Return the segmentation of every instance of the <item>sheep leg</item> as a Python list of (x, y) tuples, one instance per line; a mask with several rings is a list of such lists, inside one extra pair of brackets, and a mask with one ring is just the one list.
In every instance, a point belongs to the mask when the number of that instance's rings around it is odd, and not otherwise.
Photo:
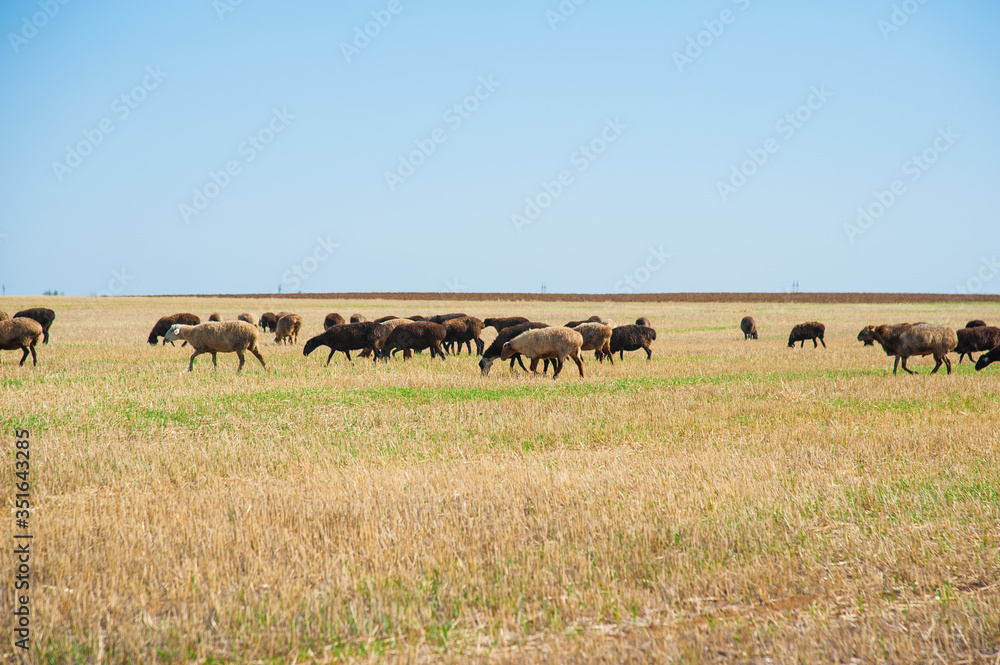
[(583, 365), (582, 361), (578, 353), (571, 356), (575, 362), (578, 367), (581, 379), (584, 376)]
[(917, 373), (917, 372), (909, 370), (906, 365), (908, 356), (903, 356), (902, 359), (902, 368), (907, 372), (912, 375)]
[[(537, 373), (537, 367), (539, 360), (538, 358), (532, 358), (529, 366), (529, 370), (533, 373)], [(546, 359), (546, 367), (548, 361)]]
[(245, 356), (243, 350), (237, 350), (236, 353), (239, 359), (239, 364), (237, 369), (237, 373), (238, 372), (242, 371), (245, 361)]
[(29, 351), (27, 346), (21, 346), (21, 347), (23, 351), (23, 355), (21, 360), (19, 366), (23, 366), (29, 354)]
[(624, 350), (620, 350), (620, 360), (623, 361), (623, 358)]
[(482, 356), (484, 353), (485, 344), (480, 338), (476, 337), (475, 340), (477, 351), (477, 356)]
[(213, 351), (214, 352), (211, 352), (213, 364), (213, 368), (217, 370), (217, 353)]
[(650, 347), (649, 346), (645, 346), (643, 347), (647, 354), (647, 361), (650, 361), (652, 356), (652, 352)]
[(613, 358), (613, 353), (611, 353), (609, 343), (604, 346), (603, 351), (604, 356), (608, 358), (611, 365), (615, 364), (614, 363)]
[(189, 372), (193, 371), (193, 362), (195, 358), (205, 352), (197, 350), (196, 350), (195, 351), (190, 358), (189, 365)]
[[(944, 355), (943, 360), (945, 364), (947, 369), (947, 372), (950, 376), (952, 368), (950, 360), (947, 356), (948, 355)], [(971, 353), (970, 355), (970, 360), (971, 358)]]
[(48, 329), (47, 327), (44, 331), (44, 335), (43, 344), (48, 344), (49, 340), (49, 334)]
[(348, 361), (352, 361), (349, 351), (345, 349), (344, 352), (346, 356)]
[(563, 367), (563, 363), (562, 359), (556, 358), (558, 359), (553, 359), (554, 366), (554, 370), (553, 379), (557, 378)]
[(254, 356), (258, 359), (262, 366), (266, 369), (266, 364), (263, 357), (260, 353), (258, 347), (255, 345), (249, 349)]
[(896, 355), (893, 370), (893, 374), (896, 375), (900, 361), (900, 357)]
[(943, 362), (940, 356), (936, 355), (935, 354), (934, 358), (936, 362), (935, 366), (931, 372), (931, 374), (936, 374)]
[(331, 349), (326, 362), (326, 365), (329, 365), (333, 356), (335, 352), (335, 351), (331, 346)]
[(513, 370), (515, 361), (520, 365), (522, 371), (526, 372), (529, 370), (525, 366), (522, 359), (520, 354), (516, 354), (516, 355), (512, 357), (510, 362), (511, 370)]
[[(443, 352), (440, 347), (440, 344), (436, 344), (431, 347), (432, 351), (436, 348), (438, 354), (442, 360), (443, 362), (446, 358), (446, 356)], [(432, 352), (432, 356), (433, 358), (433, 354)], [(405, 354), (404, 357), (405, 359)]]
[(825, 349), (826, 347), (825, 342), (823, 337), (820, 337), (819, 339), (822, 344)]

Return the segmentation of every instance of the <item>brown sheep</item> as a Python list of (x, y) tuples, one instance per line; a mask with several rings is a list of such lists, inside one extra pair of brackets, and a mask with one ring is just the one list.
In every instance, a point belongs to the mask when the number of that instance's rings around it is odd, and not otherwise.
[(745, 336), (745, 340), (752, 339), (758, 339), (758, 335), (756, 325), (754, 318), (750, 316), (746, 316), (741, 320), (740, 327)]
[(613, 366), (613, 354), (610, 349), (610, 341), (614, 330), (609, 326), (602, 323), (594, 322), (588, 322), (578, 325), (573, 329), (582, 334), (583, 340), (582, 351), (590, 350), (594, 350), (596, 359), (601, 362), (606, 356)]
[(580, 325), (584, 323), (589, 323), (593, 322), (600, 323), (604, 323), (604, 320), (598, 316), (594, 315), (586, 320), (580, 321), (571, 321), (567, 323), (564, 327), (571, 328), (575, 328)]
[(324, 331), (335, 325), (343, 325), (347, 323), (343, 316), (338, 313), (330, 313), (325, 316), (323, 327), (324, 325)]
[(966, 328), (986, 327), (987, 325), (985, 321), (981, 320), (972, 320), (966, 323), (965, 329)]
[(19, 318), (17, 317), (32, 319), (41, 325), (43, 330), (43, 344), (49, 343), (49, 330), (55, 318), (55, 312), (47, 308), (37, 307), (20, 311), (15, 313), (12, 318)]
[(297, 336), (301, 329), (302, 323), (302, 318), (295, 314), (287, 313), (279, 319), (275, 338), (275, 343), (283, 343), (293, 344), (297, 343)]
[[(156, 346), (160, 337), (164, 337), (163, 342), (164, 346), (167, 342), (165, 336), (170, 327), (177, 323), (188, 325), (196, 325), (202, 322), (198, 316), (191, 313), (179, 313), (162, 317), (156, 322), (149, 335), (147, 341), (151, 346)], [(185, 341), (182, 346), (187, 344)]]
[(193, 370), (194, 359), (199, 355), (209, 353), (212, 357), (213, 365), (217, 370), (217, 353), (236, 353), (239, 359), (238, 372), (242, 370), (245, 361), (244, 352), (248, 350), (257, 358), (262, 366), (266, 369), (266, 364), (258, 348), (258, 329), (251, 324), (241, 321), (231, 322), (207, 322), (195, 326), (175, 324), (169, 329), (165, 337), (169, 341), (176, 339), (184, 339), (195, 349), (189, 361), (189, 372)]
[(277, 327), (278, 317), (272, 312), (266, 312), (261, 315), (258, 326), (266, 332), (275, 332)]
[(484, 327), (493, 327), (498, 333), (506, 328), (525, 323), (529, 321), (527, 318), (520, 316), (514, 316), (510, 317), (495, 317), (484, 319)]
[(455, 351), (456, 355), (460, 354), (462, 344), (465, 343), (471, 356), (471, 342), (475, 342), (477, 355), (482, 355), (485, 346), (479, 335), (485, 326), (483, 321), (475, 317), (465, 316), (446, 320), (443, 324), (447, 332), (444, 342), (444, 347), (447, 351), (451, 345), (455, 345)]
[(364, 315), (357, 313), (351, 315), (350, 319), (350, 323), (356, 323), (369, 321)]
[(795, 325), (790, 333), (788, 341), (788, 347), (793, 349), (795, 342), (801, 342), (801, 346), (804, 347), (804, 342), (811, 339), (814, 344), (814, 348), (818, 347), (817, 339), (826, 347), (824, 339), (825, 331), (825, 325), (816, 321), (812, 321)]
[(443, 325), (427, 321), (404, 323), (397, 326), (384, 338), (376, 342), (376, 349), (381, 357), (387, 361), (392, 352), (396, 349), (418, 351), (429, 348), (431, 352), (431, 357), (438, 355), (445, 361), (445, 355), (441, 347), (441, 343), (445, 338), (447, 331)]
[(8, 320), (10, 318), (7, 312), (0, 310), (0, 321)]
[(37, 321), (26, 317), (16, 317), (0, 321), (0, 350), (14, 350), (21, 349), (23, 353), (20, 363), (23, 366), (30, 352), (33, 362), (33, 366), (37, 366), (37, 358), (35, 348), (38, 340), (43, 334), (43, 328)]
[(947, 373), (951, 374), (951, 362), (946, 355), (957, 346), (958, 341), (956, 333), (953, 328), (925, 323), (905, 324), (868, 326), (859, 333), (859, 339), (870, 338), (880, 343), (887, 356), (895, 356), (893, 374), (896, 374), (901, 360), (903, 369), (910, 374), (917, 373), (906, 368), (906, 360), (911, 356), (933, 355), (936, 362), (932, 374), (937, 372), (943, 362), (947, 366)]
[(217, 312), (210, 314), (209, 318), (208, 319), (209, 322), (222, 322), (223, 320), (221, 315)]
[(249, 313), (242, 313), (238, 315), (237, 320), (246, 322), (252, 325), (256, 325), (253, 315)]
[(443, 324), (447, 320), (463, 317), (467, 315), (463, 313), (450, 313), (448, 314), (438, 315), (430, 317), (428, 321), (439, 324)]

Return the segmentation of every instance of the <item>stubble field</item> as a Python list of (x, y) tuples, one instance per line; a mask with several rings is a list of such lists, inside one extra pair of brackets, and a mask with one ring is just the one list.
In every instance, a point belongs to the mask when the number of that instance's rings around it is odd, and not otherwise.
[[(613, 662), (996, 662), (1000, 643), (1000, 371), (955, 364), (955, 374), (928, 376), (932, 360), (911, 361), (920, 376), (891, 375), (891, 358), (855, 340), (865, 324), (921, 320), (961, 327), (971, 317), (1000, 323), (998, 303), (818, 304), (344, 301), (175, 298), (2, 298), (0, 310), (44, 304), (58, 311), (49, 346), (39, 347), (39, 367), (16, 367), (21, 353), (1, 352), (0, 418), (9, 468), (3, 495), (12, 514), (14, 430), (30, 430), (32, 499), (32, 660), (51, 663), (380, 661)], [(463, 311), (476, 316), (520, 315), (554, 324), (598, 314), (623, 324), (645, 315), (658, 331), (651, 363), (638, 351), (611, 366), (586, 353), (584, 380), (570, 363), (558, 380), (512, 372), (498, 362), (484, 379), (470, 356), (382, 363), (300, 353), (329, 311), (373, 317)], [(251, 358), (238, 376), (235, 355), (220, 355), (218, 372), (203, 355), (188, 374), (188, 348), (150, 347), (144, 342), (156, 317), (175, 312), (238, 314), (283, 310), (301, 313), (306, 323), (297, 347), (280, 347), (262, 333), (266, 372)], [(789, 327), (812, 318), (827, 323), (827, 348), (786, 348)], [(16, 658), (10, 639), (14, 560), (2, 556), (4, 661)], [(761, 340), (744, 343), (737, 322), (748, 312), (757, 318)]]

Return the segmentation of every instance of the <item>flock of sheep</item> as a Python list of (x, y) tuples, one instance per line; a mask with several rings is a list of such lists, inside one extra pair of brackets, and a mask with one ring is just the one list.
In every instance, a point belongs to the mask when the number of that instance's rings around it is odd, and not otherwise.
[[(357, 313), (348, 320), (335, 312), (325, 316), (323, 332), (305, 341), (303, 355), (307, 356), (321, 346), (329, 348), (327, 365), (338, 350), (351, 360), (351, 353), (387, 361), (401, 350), (404, 360), (424, 350), (444, 361), (447, 353), (460, 353), (463, 345), (471, 355), (474, 343), (482, 375), (487, 375), (496, 359), (536, 372), (539, 361), (544, 361), (543, 373), (553, 364), (555, 377), (562, 371), (566, 359), (572, 359), (583, 377), (582, 351), (593, 351), (597, 360), (613, 363), (616, 352), (622, 360), (626, 351), (644, 350), (649, 361), (656, 332), (645, 317), (637, 319), (635, 323), (621, 326), (597, 316), (559, 326), (530, 321), (524, 317), (504, 317), (481, 319), (460, 313), (402, 318), (388, 315), (370, 322)], [(181, 313), (159, 318), (146, 340), (152, 345), (181, 342), (194, 348), (188, 365), (191, 372), (196, 356), (210, 354), (215, 367), (218, 353), (236, 353), (240, 372), (248, 351), (266, 368), (259, 346), (260, 330), (273, 333), (276, 344), (297, 344), (303, 321), (300, 315), (288, 312), (264, 313), (256, 321), (251, 314), (240, 314), (236, 321), (223, 321), (219, 314), (212, 314), (205, 324), (195, 314)], [(922, 322), (865, 327), (857, 336), (866, 346), (878, 342), (888, 356), (895, 356), (894, 375), (901, 363), (904, 371), (913, 374), (906, 364), (909, 357), (932, 355), (937, 363), (931, 373), (936, 373), (943, 363), (951, 373), (950, 352), (958, 352), (960, 363), (965, 355), (985, 351), (976, 362), (977, 371), (1000, 359), (1000, 328), (987, 326), (985, 322), (976, 319), (960, 330)], [(12, 318), (0, 310), (0, 350), (22, 350), (21, 366), (30, 355), (37, 366), (36, 345), (40, 338), (47, 344), (55, 312), (46, 308), (33, 308), (17, 312)], [(824, 343), (825, 325), (815, 320), (795, 325), (789, 334), (788, 347), (811, 340), (815, 348)], [(746, 340), (759, 339), (755, 320), (747, 315), (739, 324)], [(483, 330), (492, 326), (498, 335), (487, 348), (480, 337)], [(522, 356), (530, 359), (530, 368), (525, 368)]]

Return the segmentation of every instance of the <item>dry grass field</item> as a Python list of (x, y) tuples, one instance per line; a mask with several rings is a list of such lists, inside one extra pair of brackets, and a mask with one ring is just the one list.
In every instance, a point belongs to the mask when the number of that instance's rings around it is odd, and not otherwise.
[[(39, 348), (39, 367), (17, 367), (20, 352), (1, 352), (0, 418), (9, 468), (2, 496), (12, 514), (14, 430), (31, 430), (33, 663), (327, 662), (779, 662), (996, 663), (1000, 654), (1000, 367), (976, 373), (967, 361), (952, 374), (927, 375), (933, 361), (913, 359), (919, 376), (891, 375), (891, 358), (855, 340), (865, 324), (919, 320), (961, 326), (972, 317), (1000, 323), (1000, 303), (820, 304), (308, 301), (181, 298), (87, 299), (7, 297), (0, 310), (43, 304), (58, 311), (49, 346)], [(571, 364), (557, 380), (511, 372), (500, 363), (483, 379), (472, 356), (384, 364), (300, 354), (303, 341), (318, 332), (325, 312), (410, 315), (462, 311), (481, 317), (518, 314), (556, 324), (597, 313), (624, 324), (646, 315), (658, 332), (651, 363), (638, 351), (611, 366), (586, 353), (584, 380)], [(235, 355), (220, 355), (218, 372), (203, 355), (188, 374), (189, 349), (147, 346), (146, 337), (157, 316), (178, 311), (235, 315), (282, 309), (303, 314), (305, 327), (297, 347), (278, 347), (262, 333), (266, 372), (251, 358), (238, 376)], [(812, 318), (827, 323), (827, 348), (786, 348), (791, 324)], [(11, 661), (12, 555), (0, 557), (4, 637), (0, 660)], [(748, 312), (757, 318), (761, 340), (745, 343), (737, 323)]]

